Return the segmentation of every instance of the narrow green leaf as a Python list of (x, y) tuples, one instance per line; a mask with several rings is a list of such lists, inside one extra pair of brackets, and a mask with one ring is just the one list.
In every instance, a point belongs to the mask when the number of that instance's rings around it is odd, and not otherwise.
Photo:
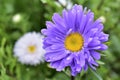
[(90, 69), (93, 74), (99, 79), (97, 80), (103, 80), (101, 76), (95, 71), (91, 69)]
[(64, 73), (70, 77), (71, 75), (70, 70), (67, 66), (67, 68), (63, 70)]
[(98, 64), (102, 65), (106, 64), (105, 63), (101, 61), (97, 61)]

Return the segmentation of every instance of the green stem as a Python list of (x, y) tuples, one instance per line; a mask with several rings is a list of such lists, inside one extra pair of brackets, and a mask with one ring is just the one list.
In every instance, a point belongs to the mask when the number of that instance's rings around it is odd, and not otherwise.
[(101, 1), (98, 6), (97, 9), (100, 10), (104, 2), (104, 0), (101, 0)]
[(71, 80), (75, 80), (75, 77), (73, 76), (71, 76)]

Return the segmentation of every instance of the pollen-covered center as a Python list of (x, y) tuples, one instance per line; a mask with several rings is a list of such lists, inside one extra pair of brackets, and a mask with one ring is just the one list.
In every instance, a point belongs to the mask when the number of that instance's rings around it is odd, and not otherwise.
[(84, 41), (82, 35), (76, 32), (74, 33), (72, 33), (66, 37), (65, 41), (64, 45), (65, 43), (65, 47), (68, 51), (69, 50), (73, 52), (77, 52), (81, 50), (83, 46)]
[(36, 46), (32, 45), (30, 46), (28, 46), (28, 50), (30, 53), (34, 53), (36, 50)]

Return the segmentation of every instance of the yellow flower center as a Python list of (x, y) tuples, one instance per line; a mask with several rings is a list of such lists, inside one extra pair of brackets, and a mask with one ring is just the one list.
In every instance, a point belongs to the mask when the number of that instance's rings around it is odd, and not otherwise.
[(64, 44), (65, 44), (65, 48), (68, 50), (72, 51), (73, 52), (77, 52), (81, 50), (83, 46), (84, 41), (82, 35), (76, 32), (74, 33), (72, 33), (66, 37)]
[(28, 50), (30, 53), (34, 53), (36, 49), (37, 48), (33, 45), (32, 45), (28, 47)]

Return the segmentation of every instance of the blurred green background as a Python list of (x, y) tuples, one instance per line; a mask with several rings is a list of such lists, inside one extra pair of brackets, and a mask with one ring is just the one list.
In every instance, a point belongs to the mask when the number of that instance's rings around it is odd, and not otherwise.
[(101, 62), (99, 62), (100, 66), (97, 69), (98, 76), (96, 73), (92, 72), (89, 70), (85, 73), (83, 72), (77, 76), (76, 75), (76, 80), (101, 80), (100, 76), (105, 80), (120, 80), (120, 0), (62, 0), (65, 2), (64, 3), (58, 0), (0, 0), (0, 80), (70, 80), (70, 78), (67, 74), (69, 73), (61, 72), (56, 72), (55, 70), (48, 67), (48, 63), (43, 63), (39, 65), (35, 66), (24, 65), (18, 62), (16, 58), (13, 55), (13, 49), (15, 41), (19, 39), (25, 33), (33, 31), (40, 32), (41, 29), (46, 27), (45, 25), (45, 21), (51, 20), (53, 13), (57, 12), (61, 14), (63, 9), (65, 8), (70, 9), (72, 5), (76, 4), (80, 4), (87, 7), (93, 11), (95, 15), (95, 19), (99, 18), (100, 16), (103, 21), (104, 27), (105, 34), (106, 33), (110, 34), (109, 41), (105, 44), (108, 44), (109, 48), (109, 49), (103, 52), (101, 52), (102, 58), (101, 57)]

